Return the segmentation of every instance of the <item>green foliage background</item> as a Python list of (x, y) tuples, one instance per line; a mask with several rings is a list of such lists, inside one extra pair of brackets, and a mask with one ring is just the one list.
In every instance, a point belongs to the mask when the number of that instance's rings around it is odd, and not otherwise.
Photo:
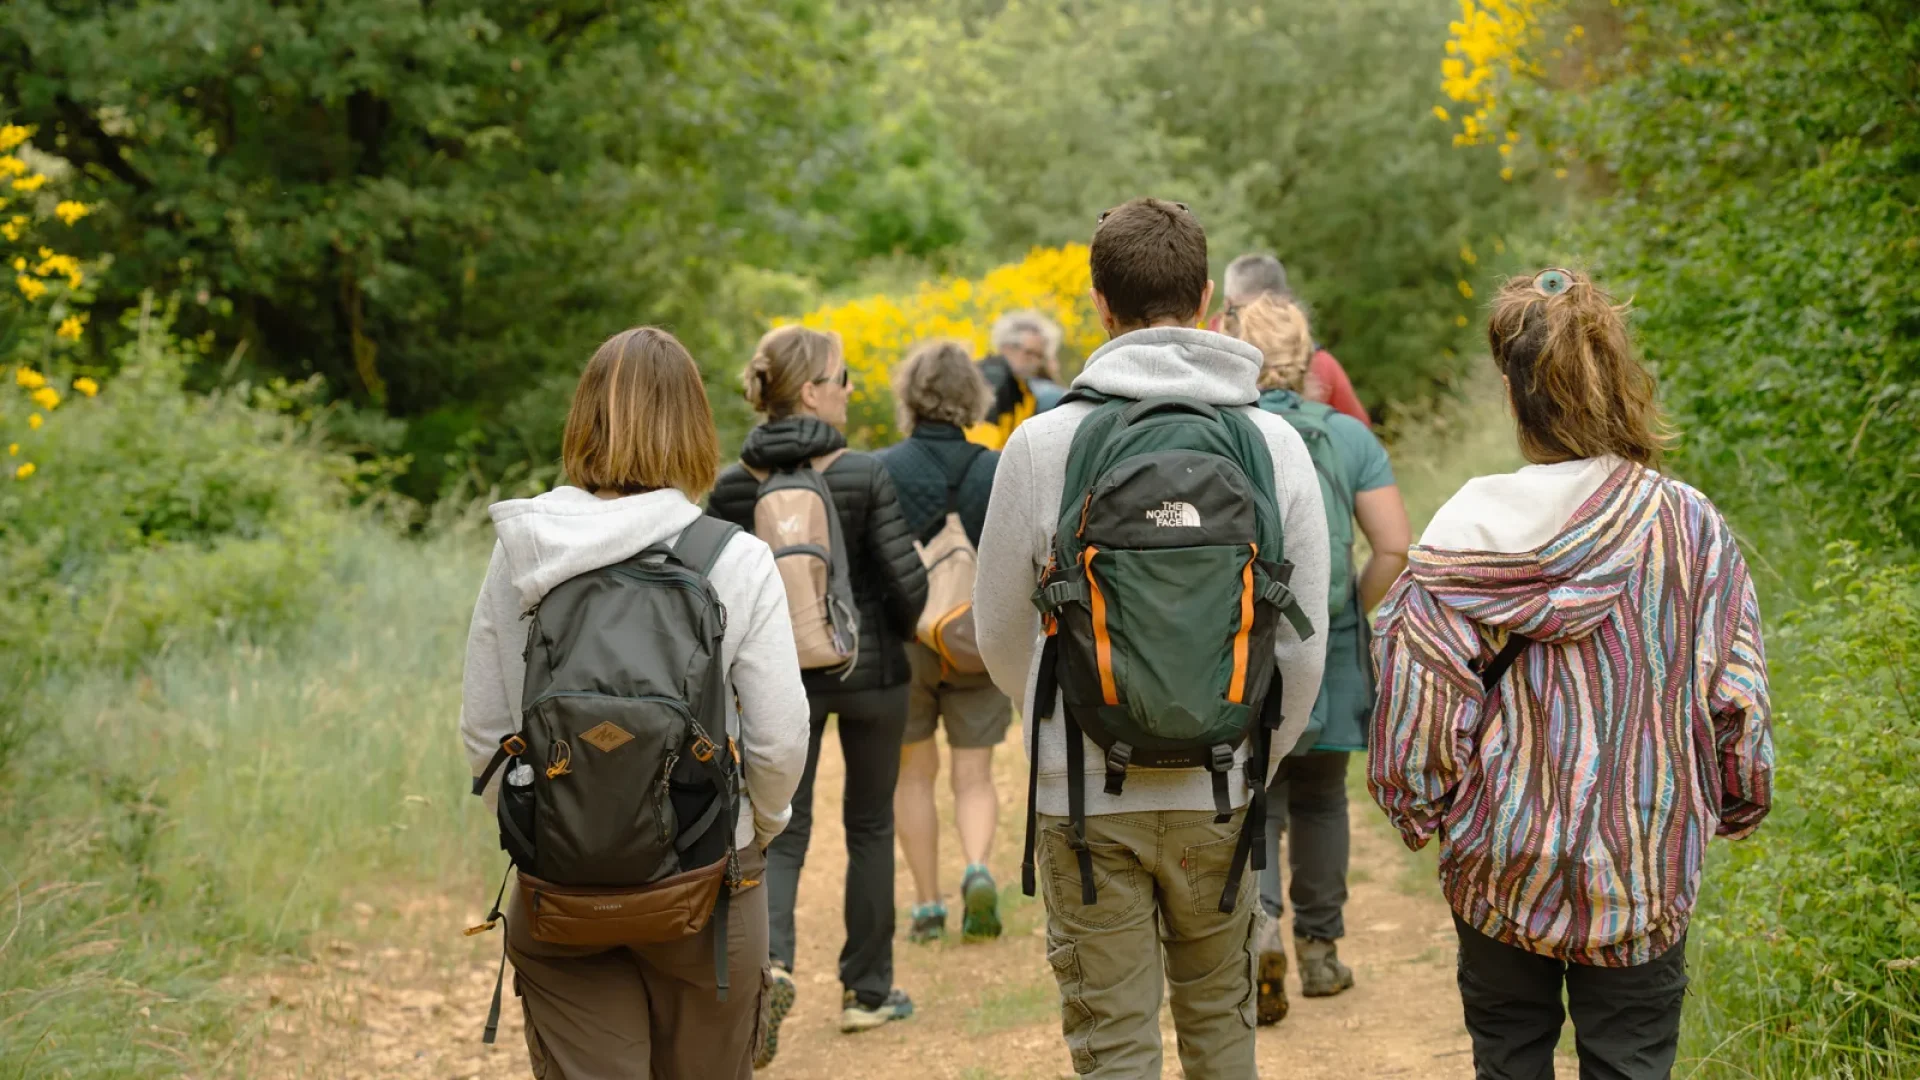
[[(1451, 2), (1148, 0), (759, 0), (742, 4), (349, 0), (12, 0), (0, 12), (0, 119), (34, 124), (60, 191), (98, 207), (63, 238), (100, 257), (81, 295), (93, 318), (80, 347), (57, 354), (46, 312), (0, 302), (0, 344), (10, 362), (103, 377), (98, 399), (69, 398), (35, 444), (39, 475), (0, 487), (0, 859), (19, 919), (0, 956), (0, 1061), (83, 1077), (204, 1072), (237, 1023), (220, 980), (340, 925), (343, 881), (467, 886), (487, 829), (473, 808), (443, 804), (461, 779), (444, 734), (457, 704), (459, 634), (484, 552), (473, 501), (545, 482), (575, 374), (598, 340), (634, 322), (668, 324), (693, 346), (730, 439), (748, 423), (732, 375), (768, 319), (837, 295), (985, 268), (1036, 245), (1087, 239), (1097, 211), (1143, 191), (1188, 201), (1208, 226), (1217, 270), (1245, 247), (1277, 251), (1367, 400), (1405, 431), (1476, 362), (1474, 290), (1526, 259), (1586, 263), (1625, 298), (1683, 439), (1672, 466), (1731, 511), (1763, 583), (1779, 715), (1779, 810), (1752, 843), (1715, 850), (1699, 922), (1683, 1075), (1761, 1077), (1920, 1075), (1920, 816), (1912, 794), (1920, 693), (1920, 25), (1904, 0), (1576, 0), (1544, 5), (1543, 43), (1577, 22), (1585, 37), (1502, 98), (1523, 140), (1510, 183), (1493, 148), (1457, 148), (1432, 111)], [(1429, 510), (1461, 472), (1509, 468), (1511, 449), (1481, 417), (1400, 473)]]

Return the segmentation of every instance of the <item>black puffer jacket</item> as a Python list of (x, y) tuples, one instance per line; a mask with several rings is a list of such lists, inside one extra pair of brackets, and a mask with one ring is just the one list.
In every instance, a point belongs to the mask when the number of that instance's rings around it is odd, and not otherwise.
[(985, 519), (999, 453), (967, 441), (961, 429), (950, 424), (917, 422), (910, 438), (877, 453), (893, 478), (901, 509), (910, 530), (923, 542), (929, 541), (945, 521), (950, 490), (970, 541), (977, 547)]
[[(901, 685), (910, 679), (903, 643), (912, 639), (927, 593), (926, 576), (885, 466), (872, 454), (849, 452), (841, 455), (824, 473), (841, 522), (860, 625), (859, 657), (855, 668), (845, 679), (826, 671), (806, 671), (802, 675), (810, 693), (856, 691)], [(814, 417), (790, 417), (761, 425), (749, 433), (741, 458), (745, 464), (761, 470), (787, 469), (846, 446), (843, 434)], [(759, 482), (740, 464), (723, 471), (709, 502), (710, 513), (751, 530)]]

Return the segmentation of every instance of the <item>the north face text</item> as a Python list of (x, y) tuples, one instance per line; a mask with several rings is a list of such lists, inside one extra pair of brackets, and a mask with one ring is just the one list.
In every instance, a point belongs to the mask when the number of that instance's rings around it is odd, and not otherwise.
[(1147, 510), (1145, 515), (1157, 527), (1189, 527), (1196, 528), (1202, 525), (1201, 518), (1196, 508), (1189, 503), (1174, 501), (1165, 501), (1159, 510)]

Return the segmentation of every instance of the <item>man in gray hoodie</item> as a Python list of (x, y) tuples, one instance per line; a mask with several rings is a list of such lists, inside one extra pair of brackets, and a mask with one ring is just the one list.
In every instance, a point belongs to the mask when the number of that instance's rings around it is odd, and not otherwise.
[[(1323, 672), (1329, 558), (1328, 533), (1314, 467), (1302, 440), (1284, 419), (1255, 408), (1262, 357), (1250, 344), (1194, 327), (1212, 300), (1204, 231), (1185, 205), (1143, 197), (1104, 214), (1091, 244), (1093, 299), (1111, 340), (1091, 356), (1072, 387), (1130, 399), (1177, 395), (1240, 411), (1264, 436), (1271, 454), (1292, 590), (1314, 631), (1304, 638), (1283, 627), (1274, 646), (1283, 689), (1283, 721), (1272, 743), (1268, 776), (1247, 777), (1248, 748), (1240, 746), (1229, 781), (1233, 819), (1217, 824), (1212, 779), (1205, 769), (1134, 769), (1117, 797), (1091, 785), (1085, 793), (1087, 846), (1092, 852), (1097, 903), (1084, 906), (1068, 828), (1067, 756), (1062, 722), (1025, 723), (1027, 753), (1038, 756), (1038, 874), (1048, 911), (1048, 958), (1061, 988), (1064, 1029), (1077, 1073), (1103, 1077), (1158, 1077), (1163, 1063), (1158, 1018), (1163, 983), (1170, 983), (1182, 1065), (1190, 1080), (1254, 1076), (1256, 904), (1249, 901), (1249, 874), (1231, 914), (1218, 909), (1253, 784), (1265, 785), (1308, 721)], [(1042, 636), (1032, 594), (1052, 546), (1072, 437), (1092, 406), (1071, 401), (1016, 428), (1002, 454), (979, 550), (974, 613), (981, 651), (994, 682), (1031, 716)], [(1085, 760), (1098, 762), (1105, 755), (1088, 739)]]

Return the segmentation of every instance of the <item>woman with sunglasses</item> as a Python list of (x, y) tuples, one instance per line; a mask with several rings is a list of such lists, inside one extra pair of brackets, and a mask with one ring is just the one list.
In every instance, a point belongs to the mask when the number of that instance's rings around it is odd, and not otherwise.
[(793, 800), (793, 819), (767, 849), (772, 969), (770, 1037), (760, 1056), (768, 1061), (777, 1045), (778, 1026), (794, 1000), (795, 900), (813, 824), (813, 794), (822, 737), (828, 715), (838, 716), (838, 736), (846, 768), (843, 819), (849, 858), (844, 903), (846, 939), (838, 964), (843, 993), (842, 1031), (860, 1032), (912, 1014), (912, 1002), (891, 983), (895, 872), (893, 799), (907, 714), (907, 687), (911, 671), (903, 645), (912, 639), (926, 595), (926, 578), (887, 469), (874, 455), (848, 450), (844, 433), (851, 380), (838, 336), (798, 326), (785, 326), (764, 335), (743, 375), (745, 395), (763, 422), (749, 433), (739, 462), (721, 474), (710, 501), (713, 515), (752, 528), (761, 476), (781, 470), (821, 467), (839, 524), (858, 618), (858, 640), (852, 668), (803, 671), (810, 708), (811, 736), (805, 772)]
[(1372, 719), (1370, 790), (1413, 849), (1440, 837), (1440, 874), (1459, 935), (1458, 979), (1479, 1076), (1551, 1080), (1565, 997), (1576, 1031), (1582, 1074), (1639, 1080), (1670, 1075), (1686, 986), (1685, 941), (1710, 836), (1746, 837), (1770, 809), (1773, 754), (1766, 666), (1754, 586), (1731, 528), (1702, 493), (1656, 470), (1668, 436), (1654, 402), (1654, 380), (1634, 355), (1622, 308), (1582, 273), (1553, 269), (1508, 281), (1493, 300), (1488, 343), (1505, 385), (1527, 468), (1471, 481), (1434, 517), (1377, 619), (1378, 700)]

